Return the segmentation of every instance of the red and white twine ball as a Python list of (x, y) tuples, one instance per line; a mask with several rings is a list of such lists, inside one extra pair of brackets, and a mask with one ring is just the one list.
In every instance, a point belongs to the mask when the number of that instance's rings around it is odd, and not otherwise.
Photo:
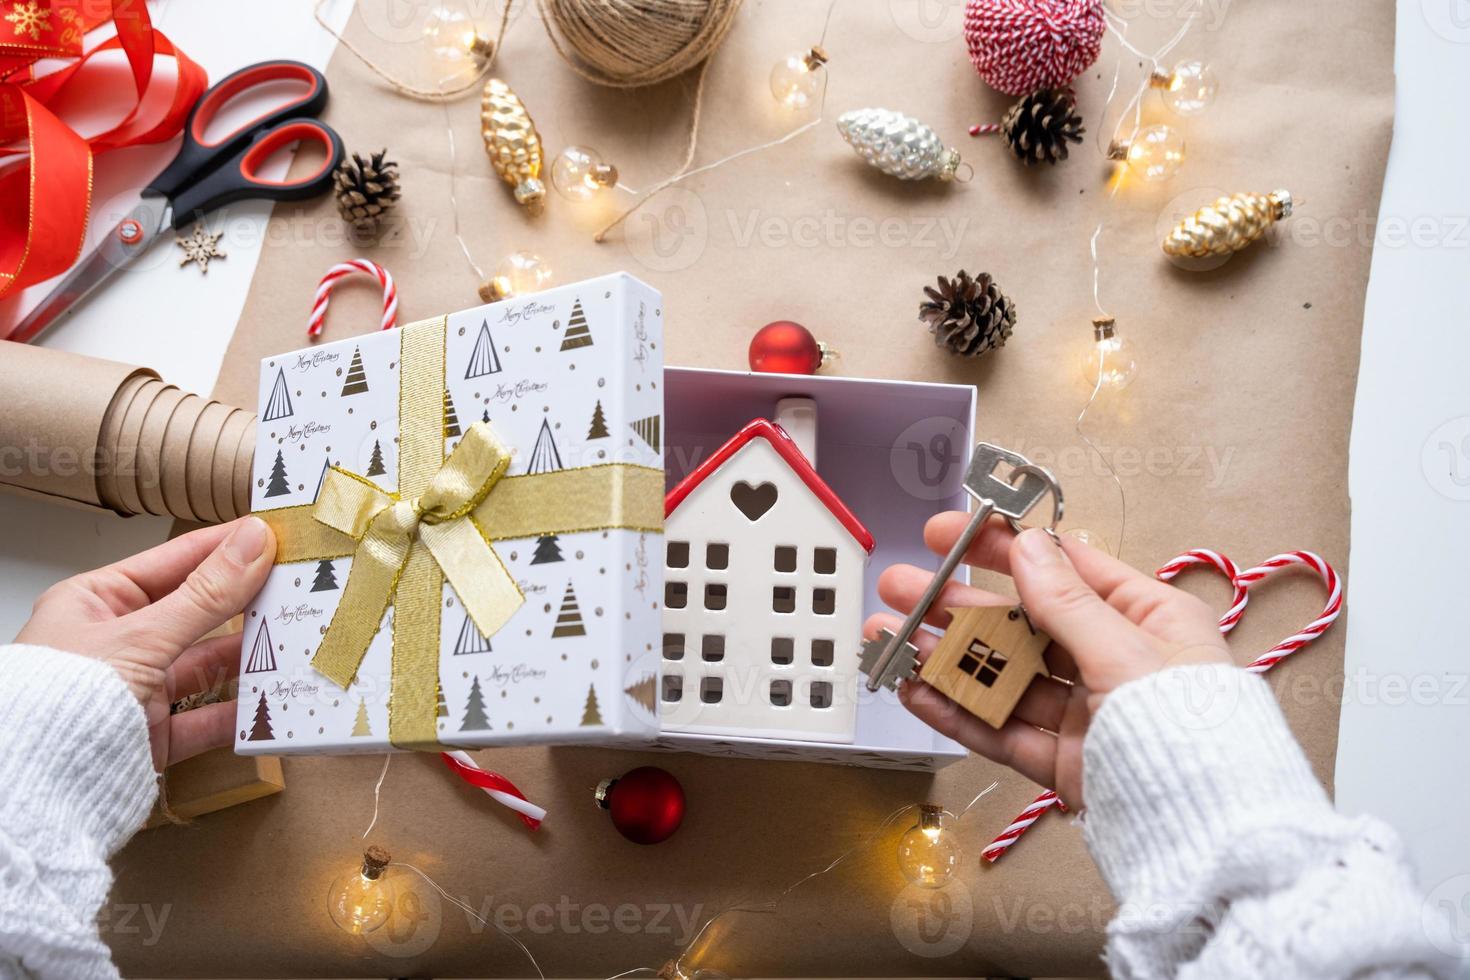
[[(1231, 605), (1219, 621), (1220, 633), (1229, 633), (1239, 622), (1248, 600), (1250, 588), (1281, 569), (1299, 565), (1309, 568), (1321, 578), (1328, 592), (1327, 602), (1322, 613), (1310, 623), (1254, 659), (1242, 669), (1254, 673), (1263, 673), (1320, 636), (1339, 616), (1343, 605), (1341, 580), (1330, 564), (1313, 552), (1297, 551), (1280, 554), (1243, 571), (1227, 556), (1209, 549), (1195, 549), (1176, 557), (1158, 569), (1156, 576), (1167, 583), (1190, 567), (1210, 567), (1224, 575), (1231, 583), (1234, 591)], [(1067, 809), (1054, 791), (1048, 789), (1026, 807), (982, 852), (982, 858), (992, 863), (1004, 854), (1028, 828), (1052, 808)]]
[(382, 290), (383, 306), (381, 329), (387, 330), (396, 326), (396, 314), (398, 302), (396, 287), (391, 276), (385, 268), (370, 260), (363, 258), (357, 258), (334, 266), (321, 278), (313, 299), (313, 304), (308, 323), (308, 335), (315, 338), (322, 333), (325, 315), (333, 289), (341, 279), (356, 274), (366, 274), (378, 282)]
[(966, 0), (964, 35), (972, 63), (983, 80), (1000, 92), (1017, 96), (1026, 95), (1043, 88), (1066, 86), (1097, 59), (1106, 25), (1102, 0)]

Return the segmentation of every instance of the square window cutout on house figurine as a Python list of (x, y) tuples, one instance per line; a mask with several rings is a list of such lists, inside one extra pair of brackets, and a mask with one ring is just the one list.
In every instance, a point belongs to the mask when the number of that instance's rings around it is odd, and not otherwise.
[(875, 545), (871, 534), (819, 476), (816, 466), (816, 411), (811, 398), (787, 398), (778, 403), (775, 420), (752, 420), (669, 493), (665, 505), (666, 589), (660, 723), (664, 731), (832, 742), (854, 741), (859, 659), (846, 654), (860, 646), (866, 562)]

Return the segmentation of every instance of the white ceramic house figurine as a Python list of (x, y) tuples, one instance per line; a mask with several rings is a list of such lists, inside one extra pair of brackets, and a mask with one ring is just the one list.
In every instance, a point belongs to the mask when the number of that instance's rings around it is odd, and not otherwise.
[(810, 398), (787, 398), (778, 403), (775, 421), (752, 420), (666, 496), (664, 642), (660, 696), (662, 728), (667, 731), (851, 743), (854, 737), (858, 660), (852, 653), (861, 642), (864, 567), (874, 545), (872, 536), (815, 471), (816, 413)]

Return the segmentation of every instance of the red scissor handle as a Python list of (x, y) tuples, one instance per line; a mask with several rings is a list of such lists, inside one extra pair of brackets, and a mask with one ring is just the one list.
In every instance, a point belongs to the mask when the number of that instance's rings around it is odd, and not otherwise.
[[(315, 115), (325, 106), (327, 89), (324, 77), (310, 66), (295, 61), (283, 60), (258, 63), (233, 73), (208, 90), (196, 105), (189, 119), (188, 130), (193, 141), (203, 147), (214, 148), (244, 131), (263, 128), (280, 119), (296, 115)], [(224, 104), (240, 93), (269, 82), (282, 80), (299, 81), (307, 84), (307, 90), (297, 98), (265, 111), (218, 139), (211, 141), (205, 139), (206, 130)]]
[[(300, 200), (314, 197), (326, 191), (332, 184), (333, 172), (343, 159), (344, 150), (338, 133), (319, 121), (304, 119), (288, 119), (257, 135), (255, 141), (218, 169), (186, 188), (173, 198), (174, 227), (181, 228), (200, 214), (242, 199)], [(273, 180), (260, 176), (260, 168), (274, 153), (292, 143), (318, 143), (324, 151), (322, 163), (311, 173), (286, 180)]]
[[(203, 181), (248, 147), (262, 135), (289, 120), (318, 115), (327, 103), (328, 89), (324, 76), (309, 65), (288, 59), (254, 64), (229, 75), (207, 91), (191, 111), (177, 158), (143, 192), (177, 199), (185, 189)], [(224, 105), (236, 96), (258, 86), (282, 80), (295, 80), (305, 83), (306, 91), (242, 124), (220, 138), (206, 142), (205, 131)]]

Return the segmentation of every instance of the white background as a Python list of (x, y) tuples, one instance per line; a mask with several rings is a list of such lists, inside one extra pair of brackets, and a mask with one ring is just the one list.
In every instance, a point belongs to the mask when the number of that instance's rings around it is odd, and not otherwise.
[[(1398, 826), (1417, 861), (1433, 907), (1459, 907), (1461, 928), (1470, 923), (1470, 781), (1464, 778), (1464, 745), (1470, 741), (1470, 643), (1470, 600), (1464, 563), (1470, 541), (1470, 335), (1465, 319), (1470, 300), (1470, 218), (1470, 131), (1461, 118), (1464, 92), (1470, 91), (1470, 0), (1399, 0), (1396, 57), (1398, 84), (1395, 128), (1368, 291), (1350, 466), (1353, 506), (1346, 693), (1337, 766), (1338, 805), (1345, 811), (1373, 813)], [(180, 273), (172, 260), (124, 276), (88, 302), (82, 316), (45, 336), (45, 345), (131, 362), (140, 359), (138, 331), (148, 333), (146, 361), (171, 382), (198, 393), (210, 391), (252, 277), (269, 205), (232, 207), (223, 261), (212, 262), (207, 277)], [(51, 582), (163, 540), (170, 522), (154, 518), (120, 519), (0, 496), (0, 637), (10, 637), (25, 620), (33, 597)], [(152, 6), (157, 24), (218, 79), (252, 61), (286, 56), (324, 67), (334, 42), (313, 23), (309, 0), (256, 0), (251, 18), (231, 18), (229, 32), (222, 31), (216, 5), (175, 1)], [(163, 166), (173, 149), (128, 151), (138, 186)], [(328, 15), (340, 25), (351, 0), (333, 0)]]

